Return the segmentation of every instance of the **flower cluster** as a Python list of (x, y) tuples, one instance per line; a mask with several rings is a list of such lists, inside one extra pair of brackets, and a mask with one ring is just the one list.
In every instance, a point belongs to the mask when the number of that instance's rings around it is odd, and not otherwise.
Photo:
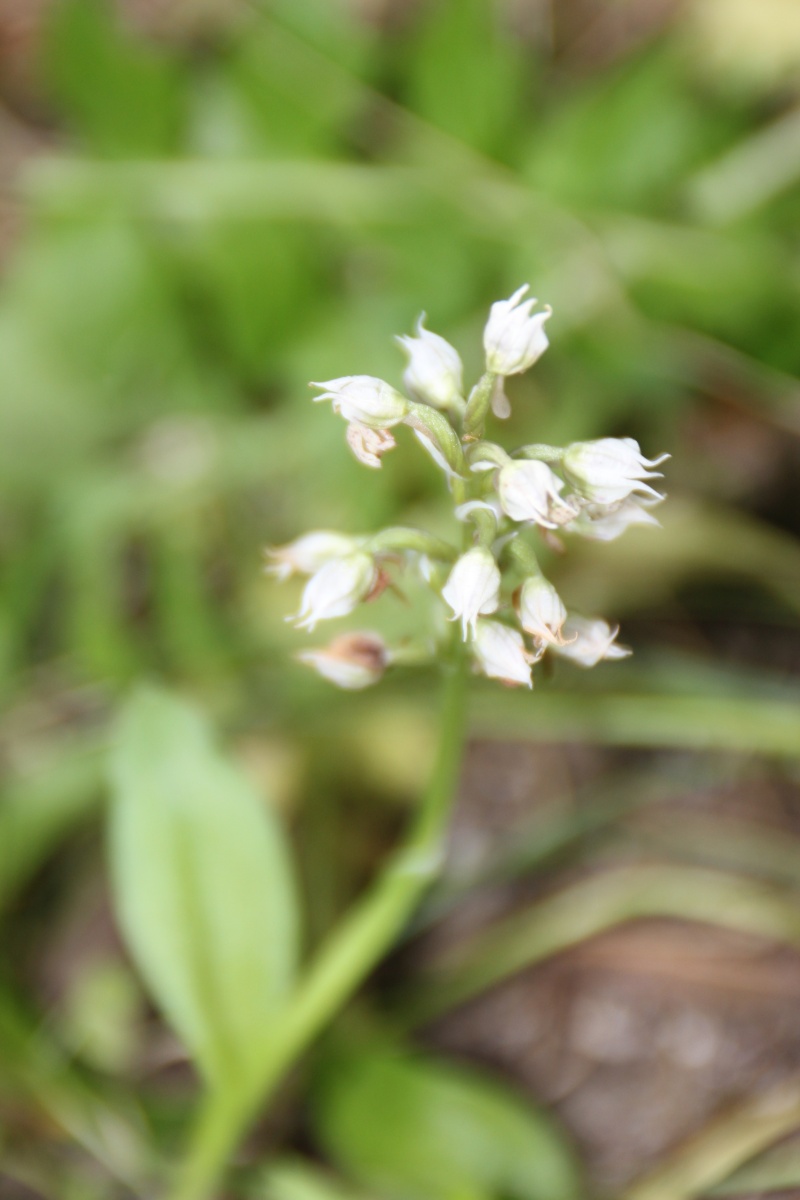
[[(373, 376), (355, 375), (312, 384), (347, 423), (347, 444), (361, 463), (380, 469), (382, 456), (397, 446), (392, 429), (405, 424), (445, 475), (462, 531), (461, 545), (455, 547), (423, 531), (400, 526), (357, 537), (330, 531), (316, 531), (268, 552), (268, 570), (282, 581), (297, 573), (307, 577), (295, 625), (312, 631), (322, 621), (345, 616), (380, 596), (398, 565), (412, 565), (449, 610), (449, 621), (457, 622), (477, 669), (508, 684), (532, 687), (532, 665), (551, 652), (586, 667), (631, 653), (616, 643), (617, 630), (603, 620), (569, 613), (552, 583), (541, 573), (530, 534), (537, 533), (549, 545), (561, 549), (561, 533), (602, 541), (614, 540), (631, 525), (658, 525), (651, 509), (664, 498), (651, 484), (667, 454), (649, 461), (632, 438), (605, 438), (558, 447), (541, 444), (523, 446), (511, 454), (484, 436), (489, 411), (502, 418), (510, 415), (503, 379), (527, 371), (549, 346), (544, 326), (552, 311), (525, 297), (527, 285), (492, 306), (484, 331), (485, 373), (466, 396), (461, 358), (445, 339), (425, 328), (423, 313), (414, 335), (396, 339), (408, 358), (403, 380), (407, 395)], [(302, 652), (299, 658), (338, 686), (355, 690), (376, 682), (393, 662), (419, 660), (436, 652), (428, 643), (390, 649), (378, 634), (364, 631), (340, 635), (324, 648)]]

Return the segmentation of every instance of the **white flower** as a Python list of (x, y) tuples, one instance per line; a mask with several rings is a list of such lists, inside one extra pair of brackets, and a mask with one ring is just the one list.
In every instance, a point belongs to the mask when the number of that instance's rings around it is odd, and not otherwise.
[(496, 612), (499, 602), (500, 572), (490, 551), (482, 547), (474, 547), (461, 556), (454, 565), (442, 593), (443, 598), (453, 611), (452, 621), (461, 618), (464, 638), (466, 639), (469, 625), (475, 631), (478, 615)]
[(496, 678), (508, 683), (521, 684), (529, 688), (533, 686), (531, 675), (531, 655), (526, 651), (523, 639), (520, 632), (494, 620), (479, 620), (476, 625), (472, 645), (474, 655), (483, 673), (492, 678)]
[(314, 398), (316, 402), (331, 399), (334, 410), (350, 422), (354, 421), (375, 429), (385, 429), (401, 422), (408, 413), (410, 403), (404, 396), (381, 379), (366, 375), (342, 377), (324, 382), (313, 382), (311, 386), (325, 389), (322, 394)]
[(315, 669), (319, 674), (337, 686), (349, 690), (358, 690), (379, 682), (389, 662), (389, 652), (382, 638), (376, 634), (368, 631), (347, 633), (336, 638), (325, 648), (300, 652), (296, 658)]
[(564, 605), (552, 584), (540, 574), (527, 579), (522, 586), (519, 597), (519, 611), (520, 621), (524, 630), (532, 635), (539, 644), (563, 644), (562, 628), (567, 618), (567, 613)]
[(512, 519), (518, 521), (533, 522), (546, 528), (553, 529), (574, 519), (578, 514), (579, 509), (560, 496), (565, 484), (545, 463), (535, 460), (511, 461), (500, 469), (498, 480), (498, 492), (503, 511)]
[(300, 610), (294, 619), (298, 628), (305, 628), (312, 630), (319, 621), (347, 615), (372, 592), (378, 581), (379, 572), (371, 556), (363, 552), (357, 552), (344, 557), (334, 559), (324, 564), (309, 580), (304, 590)]
[(326, 531), (317, 531), (306, 534), (287, 545), (266, 549), (267, 556), (274, 561), (267, 565), (265, 570), (282, 581), (296, 574), (311, 575), (327, 562), (350, 554), (358, 548), (359, 540), (336, 532)]
[(522, 373), (534, 364), (547, 348), (549, 343), (543, 325), (553, 313), (548, 305), (539, 313), (532, 313), (537, 299), (529, 299), (521, 303), (522, 298), (530, 288), (527, 284), (521, 287), (507, 300), (498, 301), (491, 306), (490, 315), (484, 330), (484, 342), (487, 371), (504, 376)]
[(666, 453), (655, 460), (647, 460), (641, 453), (638, 442), (632, 438), (605, 438), (593, 441), (573, 443), (565, 450), (562, 462), (563, 469), (568, 479), (582, 494), (595, 503), (609, 505), (622, 501), (635, 492), (661, 499), (664, 498), (644, 481), (650, 479), (660, 477), (662, 473), (651, 470), (670, 456)]
[(423, 312), (417, 323), (417, 336), (401, 336), (396, 339), (408, 357), (408, 364), (403, 375), (403, 381), (406, 387), (421, 400), (437, 408), (445, 408), (462, 397), (463, 383), (463, 367), (457, 351), (442, 337), (424, 328), (423, 322), (425, 317)]
[(620, 503), (609, 507), (601, 506), (589, 506), (581, 512), (578, 518), (566, 527), (568, 532), (575, 532), (588, 539), (606, 542), (615, 540), (632, 525), (650, 525), (660, 527), (660, 523), (647, 509), (646, 504), (659, 503), (653, 500), (643, 501), (630, 497)]
[(575, 662), (584, 667), (592, 667), (604, 659), (620, 659), (628, 656), (632, 653), (630, 649), (615, 644), (615, 639), (619, 631), (618, 626), (612, 629), (607, 622), (601, 619), (591, 619), (570, 615), (563, 627), (563, 643), (553, 646), (554, 652)]
[(350, 421), (347, 428), (346, 440), (355, 457), (363, 464), (372, 468), (381, 468), (381, 456), (396, 447), (395, 437), (386, 429), (373, 428), (356, 421)]

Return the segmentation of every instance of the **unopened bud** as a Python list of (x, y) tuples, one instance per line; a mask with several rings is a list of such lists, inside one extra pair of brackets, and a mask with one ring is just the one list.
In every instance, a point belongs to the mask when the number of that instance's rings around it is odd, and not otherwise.
[(462, 400), (463, 370), (460, 358), (456, 350), (442, 337), (424, 328), (424, 313), (418, 319), (416, 336), (400, 336), (396, 340), (408, 356), (408, 364), (403, 375), (404, 384), (417, 398), (437, 408), (446, 408)]
[(567, 618), (566, 608), (552, 584), (543, 575), (534, 575), (523, 582), (519, 597), (519, 616), (523, 629), (532, 635), (540, 645), (559, 645), (563, 642), (562, 629)]
[(477, 663), (484, 674), (492, 678), (497, 678), (508, 684), (519, 684), (529, 688), (533, 686), (531, 675), (531, 662), (534, 657), (526, 651), (522, 635), (516, 630), (497, 621), (489, 620), (479, 620), (476, 625), (472, 646)]
[(441, 595), (454, 612), (451, 620), (461, 619), (464, 639), (470, 626), (474, 632), (478, 616), (495, 612), (498, 607), (501, 576), (494, 558), (488, 548), (474, 547), (461, 556), (455, 564)]
[(528, 370), (550, 345), (543, 326), (553, 311), (547, 306), (539, 313), (532, 312), (537, 302), (534, 298), (522, 302), (522, 298), (530, 288), (527, 284), (519, 288), (509, 299), (496, 302), (491, 306), (490, 315), (484, 330), (484, 342), (487, 371), (504, 376), (522, 373)]
[(354, 632), (341, 635), (324, 648), (300, 652), (296, 657), (304, 663), (312, 667), (323, 677), (342, 689), (359, 690), (378, 682), (382, 677), (389, 661), (389, 654), (383, 639), (377, 634), (370, 632)]
[(361, 551), (345, 557), (334, 559), (321, 567), (309, 580), (304, 590), (300, 610), (295, 619), (297, 627), (312, 630), (319, 621), (347, 615), (372, 592), (379, 580), (379, 572), (371, 556)]

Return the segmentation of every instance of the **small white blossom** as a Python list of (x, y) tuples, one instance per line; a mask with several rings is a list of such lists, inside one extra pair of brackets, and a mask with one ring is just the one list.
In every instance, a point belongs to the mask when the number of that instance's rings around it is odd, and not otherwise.
[(642, 455), (638, 442), (632, 438), (605, 438), (593, 441), (573, 443), (565, 450), (562, 463), (565, 474), (572, 484), (587, 498), (597, 504), (606, 505), (618, 503), (634, 493), (639, 493), (659, 499), (664, 498), (644, 481), (650, 479), (660, 477), (662, 473), (651, 470), (670, 456), (666, 454), (654, 460), (648, 460)]
[(378, 469), (382, 466), (381, 459), (383, 455), (397, 446), (394, 436), (386, 429), (373, 428), (356, 421), (350, 421), (347, 428), (346, 440), (355, 457), (363, 464), (371, 468)]
[(571, 521), (578, 515), (579, 508), (560, 496), (565, 484), (545, 463), (535, 460), (516, 460), (508, 463), (500, 469), (497, 488), (502, 507), (507, 516), (517, 521), (532, 522), (552, 530)]
[(461, 619), (464, 639), (470, 626), (474, 632), (478, 616), (495, 612), (499, 604), (500, 572), (490, 551), (482, 547), (473, 547), (459, 558), (453, 567), (442, 593), (443, 598), (453, 611), (452, 620)]
[(336, 638), (325, 648), (303, 651), (296, 656), (298, 660), (312, 667), (323, 677), (342, 689), (359, 690), (378, 682), (382, 677), (390, 658), (388, 650), (382, 638), (373, 632), (355, 632), (344, 634)]
[(442, 337), (424, 328), (425, 313), (417, 321), (417, 336), (400, 336), (396, 340), (408, 356), (408, 364), (403, 375), (403, 381), (406, 387), (421, 400), (437, 408), (445, 408), (462, 398), (463, 386), (463, 367), (457, 351)]
[[(506, 449), (482, 437), (489, 406), (496, 417), (506, 418), (511, 410), (504, 392), (506, 378), (531, 368), (548, 346), (545, 327), (552, 311), (529, 298), (527, 285), (492, 305), (483, 333), (487, 369), (465, 399), (461, 358), (446, 340), (425, 328), (423, 313), (413, 334), (397, 339), (407, 358), (403, 378), (405, 395), (373, 375), (352, 375), (312, 384), (346, 421), (348, 446), (361, 463), (379, 469), (383, 455), (395, 447), (393, 427), (403, 422), (446, 476), (457, 519), (473, 526), (472, 548), (464, 552), (432, 535), (406, 526), (390, 526), (357, 538), (322, 530), (269, 550), (267, 571), (283, 580), (295, 574), (307, 574), (299, 612), (291, 618), (299, 628), (312, 629), (321, 621), (347, 616), (361, 603), (374, 601), (392, 581), (384, 565), (411, 568), (447, 608), (450, 621), (460, 623), (475, 669), (508, 684), (533, 687), (532, 666), (549, 650), (585, 667), (631, 653), (615, 643), (618, 631), (603, 620), (569, 616), (554, 586), (540, 574), (533, 550), (519, 536), (525, 526), (535, 526), (540, 541), (557, 552), (564, 551), (559, 529), (601, 542), (617, 539), (629, 526), (658, 524), (650, 509), (663, 498), (649, 482), (660, 477), (659, 466), (668, 455), (649, 461), (632, 438), (606, 438), (560, 447), (539, 443), (522, 446), (513, 458)], [(391, 653), (377, 633), (348, 633), (300, 654), (299, 659), (340, 688), (362, 689), (378, 681), (390, 663), (420, 663), (447, 652), (436, 644), (442, 633), (442, 614), (438, 612), (431, 642), (424, 628)], [(514, 612), (498, 618), (506, 557), (511, 578), (523, 578), (513, 597)]]
[(651, 505), (659, 501), (643, 501), (630, 497), (620, 503), (609, 507), (591, 505), (582, 510), (578, 518), (566, 527), (567, 532), (575, 532), (588, 539), (605, 542), (613, 541), (634, 525), (648, 525), (660, 527), (660, 522), (648, 511), (647, 504)]
[(539, 313), (531, 312), (537, 302), (534, 298), (522, 302), (522, 298), (530, 288), (527, 284), (519, 288), (509, 299), (496, 302), (491, 306), (490, 315), (484, 330), (484, 343), (487, 371), (504, 376), (522, 373), (528, 370), (546, 350), (549, 343), (544, 328), (545, 321), (553, 314), (548, 305)]
[(477, 663), (485, 675), (510, 683), (520, 684), (529, 688), (533, 687), (531, 673), (531, 662), (533, 657), (526, 651), (522, 635), (515, 629), (493, 620), (478, 620), (476, 626), (474, 636), (471, 644)]
[(358, 547), (359, 543), (357, 539), (333, 531), (313, 531), (286, 545), (267, 549), (266, 554), (273, 561), (266, 566), (265, 570), (282, 581), (296, 574), (311, 575), (327, 562), (353, 553)]
[(553, 585), (540, 574), (527, 579), (522, 586), (519, 597), (519, 611), (520, 621), (524, 630), (533, 636), (537, 643), (543, 645), (559, 645), (563, 643), (562, 629), (567, 618), (567, 613), (565, 607)]
[(553, 646), (554, 652), (575, 662), (584, 667), (592, 667), (604, 659), (619, 659), (627, 657), (632, 653), (630, 649), (614, 644), (619, 631), (618, 627), (611, 628), (607, 622), (601, 619), (591, 619), (570, 615), (563, 626), (563, 644)]
[(357, 552), (344, 557), (334, 559), (324, 564), (309, 580), (304, 590), (300, 610), (294, 619), (298, 628), (305, 628), (312, 630), (319, 621), (347, 615), (372, 592), (378, 582), (379, 572), (371, 556), (363, 552)]
[(324, 389), (322, 394), (314, 398), (316, 402), (331, 399), (334, 410), (350, 422), (354, 421), (374, 429), (385, 429), (402, 422), (409, 410), (409, 402), (403, 395), (381, 379), (366, 375), (342, 377), (324, 382), (314, 382), (311, 386)]

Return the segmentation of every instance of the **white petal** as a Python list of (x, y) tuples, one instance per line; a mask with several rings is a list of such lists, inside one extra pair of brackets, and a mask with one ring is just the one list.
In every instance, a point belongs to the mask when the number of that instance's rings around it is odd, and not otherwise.
[(377, 579), (378, 572), (373, 559), (365, 553), (355, 553), (345, 558), (335, 559), (323, 565), (309, 580), (304, 590), (300, 610), (294, 619), (297, 627), (312, 630), (318, 621), (332, 619), (349, 614), (371, 591)]
[(607, 622), (601, 619), (591, 619), (570, 615), (565, 623), (563, 630), (564, 641), (562, 645), (556, 645), (552, 648), (554, 652), (575, 662), (584, 667), (592, 667), (604, 659), (615, 659), (627, 657), (632, 653), (630, 649), (615, 644), (615, 639), (618, 633), (618, 626), (612, 629)]
[(529, 688), (533, 687), (529, 657), (526, 651), (522, 635), (516, 630), (496, 621), (486, 620), (478, 620), (471, 646), (482, 672), (492, 678), (496, 678), (508, 683), (521, 684)]
[(332, 531), (313, 531), (286, 545), (267, 549), (266, 554), (273, 561), (266, 566), (265, 570), (279, 579), (284, 580), (295, 574), (311, 575), (321, 567), (325, 562), (348, 555), (357, 549), (359, 543), (357, 539)]
[(496, 611), (499, 603), (500, 572), (490, 551), (482, 547), (474, 547), (457, 560), (442, 591), (442, 596), (453, 612), (452, 620), (461, 619), (463, 634), (466, 640), (468, 628), (474, 629), (478, 616)]

